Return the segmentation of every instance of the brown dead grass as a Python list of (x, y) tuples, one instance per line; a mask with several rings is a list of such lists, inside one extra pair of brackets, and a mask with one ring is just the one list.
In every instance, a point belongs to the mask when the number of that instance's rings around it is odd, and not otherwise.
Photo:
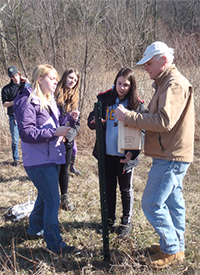
[[(28, 225), (28, 219), (15, 223), (9, 221), (5, 222), (3, 216), (7, 208), (15, 204), (24, 202), (28, 200), (28, 192), (35, 189), (27, 177), (22, 165), (18, 168), (11, 166), (11, 161), (10, 150), (8, 146), (4, 147), (0, 153), (1, 160), (0, 165), (0, 175), (1, 192), (0, 197), (1, 205), (0, 210), (1, 216), (0, 223), (1, 227), (0, 236), (0, 249), (1, 253), (0, 266), (1, 274), (200, 274), (200, 232), (199, 228), (200, 208), (200, 189), (199, 182), (200, 160), (198, 152), (199, 143), (195, 143), (196, 152), (194, 161), (191, 165), (184, 181), (184, 192), (187, 212), (186, 221), (187, 225), (186, 230), (186, 259), (182, 265), (168, 268), (168, 269), (158, 272), (151, 270), (145, 265), (144, 260), (148, 255), (145, 249), (153, 242), (158, 241), (158, 237), (144, 216), (141, 207), (141, 198), (151, 163), (151, 159), (145, 157), (142, 152), (140, 162), (135, 171), (134, 182), (134, 192), (135, 198), (132, 221), (133, 227), (131, 234), (127, 239), (123, 240), (118, 239), (116, 233), (110, 234), (109, 239), (111, 258), (109, 262), (104, 261), (103, 256), (103, 247), (102, 236), (98, 232), (101, 221), (99, 186), (97, 166), (97, 161), (91, 156), (92, 146), (81, 148), (81, 143), (78, 139), (78, 148), (79, 148), (76, 166), (83, 173), (79, 176), (70, 175), (69, 192), (70, 198), (76, 209), (72, 212), (59, 211), (59, 217), (60, 225), (63, 238), (69, 245), (74, 245), (85, 252), (84, 256), (59, 259), (54, 257), (46, 251), (44, 240), (37, 240), (33, 241), (27, 240), (26, 232)], [(121, 214), (121, 203), (118, 191), (117, 208), (117, 221), (119, 225)]]
[[(2, 107), (0, 105), (0, 116), (5, 118), (0, 123), (1, 128), (0, 151), (0, 215), (0, 274), (86, 274), (114, 274), (118, 275), (125, 274), (175, 274), (182, 274), (186, 275), (193, 274), (200, 274), (200, 231), (199, 227), (200, 213), (200, 143), (196, 140), (194, 160), (184, 180), (184, 194), (186, 205), (186, 258), (183, 264), (160, 271), (150, 270), (144, 261), (148, 255), (146, 248), (153, 242), (158, 242), (158, 237), (145, 217), (141, 208), (141, 198), (151, 164), (151, 158), (146, 158), (142, 152), (140, 159), (140, 164), (136, 167), (133, 181), (135, 198), (132, 221), (133, 227), (131, 234), (127, 239), (123, 240), (118, 239), (115, 233), (109, 235), (109, 244), (111, 257), (110, 261), (104, 261), (102, 236), (97, 232), (101, 222), (98, 170), (97, 162), (92, 155), (92, 150), (95, 138), (95, 131), (90, 131), (86, 125), (87, 115), (92, 108), (98, 92), (91, 91), (91, 98), (83, 112), (80, 132), (76, 140), (78, 145), (78, 154), (76, 164), (77, 169), (81, 170), (82, 174), (78, 177), (70, 173), (69, 195), (76, 209), (72, 212), (59, 211), (60, 226), (62, 235), (67, 244), (76, 246), (85, 252), (81, 257), (74, 256), (72, 257), (56, 258), (47, 251), (43, 240), (27, 240), (26, 232), (28, 225), (28, 219), (15, 223), (9, 221), (5, 222), (3, 216), (8, 207), (28, 200), (29, 189), (36, 191), (32, 183), (28, 178), (22, 164), (18, 168), (11, 166), (12, 160), (10, 146), (10, 138), (7, 119)], [(141, 96), (147, 104), (151, 95), (151, 83), (143, 73), (138, 72), (138, 85)], [(117, 222), (119, 225), (121, 214), (121, 203), (119, 191), (117, 195)]]

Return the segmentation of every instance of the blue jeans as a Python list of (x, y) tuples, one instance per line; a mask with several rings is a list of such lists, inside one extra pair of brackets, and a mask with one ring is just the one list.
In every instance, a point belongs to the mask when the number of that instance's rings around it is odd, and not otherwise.
[(19, 154), (18, 150), (19, 142), (19, 133), (17, 123), (14, 116), (9, 116), (9, 121), (10, 131), (12, 140), (11, 149), (12, 147), (13, 160), (15, 161), (19, 161)]
[(34, 184), (38, 191), (38, 195), (35, 204), (34, 208), (29, 217), (29, 222), (28, 235), (36, 235), (37, 232), (44, 230), (44, 238), (47, 244), (47, 248), (55, 252), (59, 252), (66, 244), (62, 240), (59, 230), (58, 213), (60, 201), (59, 194), (58, 183), (59, 165), (53, 165), (30, 169), (26, 169), (26, 171), (31, 180)]
[(190, 164), (191, 163), (173, 161), (163, 160), (154, 158), (152, 166), (150, 170), (146, 186), (143, 194), (142, 201), (142, 206), (144, 213), (149, 221), (152, 225), (158, 234), (160, 238), (160, 243), (161, 251), (168, 254), (174, 254), (180, 251), (184, 251), (185, 247), (184, 239), (185, 225), (185, 205), (183, 196), (182, 191), (182, 181)]

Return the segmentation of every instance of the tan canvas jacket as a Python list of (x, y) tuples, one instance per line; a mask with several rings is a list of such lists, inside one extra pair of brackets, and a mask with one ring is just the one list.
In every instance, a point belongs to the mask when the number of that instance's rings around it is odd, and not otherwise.
[(135, 127), (146, 130), (144, 150), (145, 150), (145, 155), (150, 156), (155, 158), (187, 162), (192, 162), (193, 158), (194, 132), (194, 107), (193, 88), (186, 78), (178, 71), (174, 64), (172, 65), (156, 78), (152, 86), (156, 89), (151, 101), (146, 112), (138, 113), (132, 111), (128, 111), (125, 116), (124, 122), (124, 126)]

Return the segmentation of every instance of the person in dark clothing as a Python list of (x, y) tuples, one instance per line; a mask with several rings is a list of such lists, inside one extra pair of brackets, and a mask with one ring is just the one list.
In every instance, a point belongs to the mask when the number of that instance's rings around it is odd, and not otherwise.
[(80, 81), (78, 70), (72, 68), (65, 70), (57, 86), (55, 93), (55, 99), (61, 115), (61, 125), (67, 125), (72, 127), (63, 140), (66, 148), (66, 153), (65, 157), (66, 159), (66, 163), (61, 165), (60, 170), (59, 176), (59, 180), (61, 195), (61, 199), (60, 208), (66, 211), (70, 210), (74, 210), (73, 204), (69, 202), (68, 193), (69, 171), (68, 172), (71, 159), (72, 150), (74, 145), (74, 139), (78, 132), (80, 127), (80, 118), (78, 109), (79, 91), (79, 79)]
[[(116, 202), (116, 196), (117, 180), (118, 180), (121, 196), (123, 212), (119, 229), (119, 236), (123, 238), (127, 236), (131, 229), (131, 221), (133, 202), (133, 191), (132, 184), (134, 168), (139, 162), (138, 157), (140, 153), (140, 150), (126, 151), (123, 153), (118, 153), (118, 123), (115, 117), (115, 110), (119, 104), (121, 104), (129, 109), (138, 111), (143, 109), (143, 101), (139, 99), (136, 87), (136, 83), (134, 73), (130, 68), (123, 68), (118, 73), (115, 79), (113, 88), (103, 93), (100, 93), (97, 97), (102, 104), (102, 116), (105, 153), (105, 167), (107, 196), (108, 216), (108, 225), (110, 232), (114, 231), (116, 218), (115, 214)], [(95, 112), (94, 110), (89, 114), (88, 121), (88, 125), (91, 130), (95, 130)], [(96, 150), (96, 144), (93, 152), (94, 156), (98, 158)]]
[(13, 113), (13, 108), (14, 100), (16, 97), (18, 92), (24, 87), (26, 83), (29, 83), (29, 80), (26, 78), (21, 76), (21, 74), (15, 66), (12, 66), (8, 68), (8, 75), (10, 79), (10, 83), (3, 87), (1, 95), (2, 99), (3, 106), (8, 109), (7, 110), (7, 114), (9, 117), (9, 121), (10, 131), (12, 140), (11, 149), (12, 147), (13, 165), (18, 167), (19, 163), (19, 154), (18, 150), (19, 142), (19, 133), (17, 123)]

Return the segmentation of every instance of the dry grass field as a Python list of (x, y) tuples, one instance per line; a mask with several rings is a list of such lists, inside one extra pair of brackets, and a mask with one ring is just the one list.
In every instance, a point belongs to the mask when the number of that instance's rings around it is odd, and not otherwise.
[[(13, 167), (10, 146), (10, 138), (7, 118), (1, 104), (0, 107), (0, 115), (1, 119), (0, 126), (1, 137), (0, 142), (0, 236), (0, 274), (66, 274), (71, 275), (79, 274), (83, 275), (90, 274), (101, 275), (108, 274), (125, 275), (141, 274), (148, 275), (154, 274), (185, 275), (200, 274), (200, 183), (200, 143), (196, 137), (194, 159), (184, 180), (184, 194), (186, 206), (186, 230), (185, 239), (186, 243), (185, 260), (182, 265), (174, 266), (160, 271), (152, 270), (145, 264), (145, 260), (148, 256), (148, 247), (153, 242), (158, 242), (158, 237), (145, 217), (141, 208), (141, 199), (151, 164), (151, 158), (146, 157), (141, 152), (140, 163), (136, 168), (133, 181), (135, 198), (132, 221), (133, 227), (130, 235), (124, 240), (118, 238), (115, 233), (109, 234), (110, 261), (104, 261), (103, 254), (103, 243), (102, 236), (98, 231), (101, 221), (98, 169), (97, 162), (92, 155), (92, 150), (96, 133), (88, 130), (86, 126), (86, 115), (93, 106), (91, 102), (95, 102), (96, 91), (88, 104), (89, 105), (83, 114), (81, 129), (77, 138), (78, 152), (76, 166), (82, 173), (79, 177), (70, 173), (69, 194), (70, 198), (75, 206), (75, 210), (71, 212), (59, 211), (60, 230), (64, 240), (70, 245), (74, 245), (83, 251), (82, 255), (60, 258), (48, 253), (44, 240), (28, 240), (26, 233), (28, 225), (28, 218), (18, 222), (4, 221), (4, 215), (8, 207), (28, 200), (29, 190), (36, 191), (32, 183), (27, 176), (22, 164), (18, 167)], [(121, 214), (121, 199), (118, 191), (117, 204), (117, 222), (119, 225)], [(143, 80), (138, 85), (144, 99), (146, 87), (142, 86)]]

